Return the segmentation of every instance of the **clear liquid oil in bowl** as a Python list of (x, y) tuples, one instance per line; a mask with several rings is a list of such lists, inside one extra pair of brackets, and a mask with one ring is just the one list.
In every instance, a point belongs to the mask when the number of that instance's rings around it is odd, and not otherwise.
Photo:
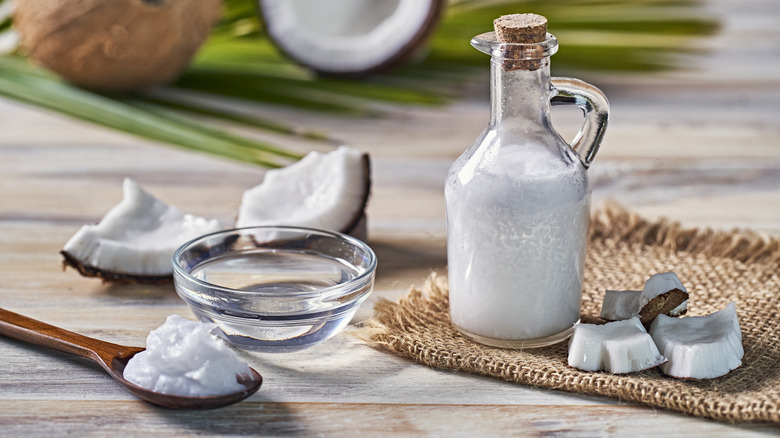
[(349, 282), (362, 274), (363, 270), (341, 259), (325, 257), (295, 250), (258, 250), (212, 259), (194, 268), (191, 273), (192, 277), (223, 287), (250, 292), (264, 292), (275, 295), (258, 298), (256, 293), (233, 301), (227, 301), (221, 309), (198, 309), (200, 318), (216, 323), (226, 339), (238, 347), (255, 351), (284, 352), (294, 351), (329, 338), (342, 329), (351, 319), (353, 309), (357, 308), (363, 300), (346, 305), (337, 299), (326, 300), (316, 293), (305, 298), (298, 295), (302, 292), (311, 292)]
[(361, 272), (355, 267), (342, 260), (296, 251), (258, 250), (246, 253), (212, 259), (194, 268), (190, 275), (196, 278), (220, 286), (237, 290), (277, 293), (312, 291), (345, 283), (359, 276)]

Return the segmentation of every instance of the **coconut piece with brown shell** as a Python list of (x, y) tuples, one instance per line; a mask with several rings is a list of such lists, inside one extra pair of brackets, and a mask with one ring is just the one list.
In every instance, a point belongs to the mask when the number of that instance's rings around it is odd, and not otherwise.
[(17, 2), (14, 18), (14, 26), (20, 35), (21, 46), (33, 61), (57, 73), (66, 79), (85, 88), (108, 91), (144, 91), (177, 78), (206, 39), (220, 15), (221, 0), (24, 0)]
[(686, 313), (687, 309), (688, 292), (677, 276), (674, 272), (665, 272), (652, 275), (645, 283), (639, 302), (640, 307), (639, 314), (640, 320), (645, 324), (652, 322), (658, 315), (662, 315), (678, 316)]
[(131, 179), (125, 179), (123, 185), (124, 199), (107, 213), (98, 224), (82, 226), (66, 244), (61, 252), (65, 265), (75, 268), (84, 276), (98, 277), (111, 282), (140, 282), (153, 283), (169, 281), (172, 277), (171, 258), (178, 247), (193, 238), (222, 229), (217, 220), (204, 218), (184, 213), (152, 196)]
[(674, 272), (666, 272), (653, 275), (646, 282), (642, 291), (624, 290), (607, 290), (602, 305), (601, 318), (612, 321), (628, 319), (638, 315), (642, 323), (649, 324), (660, 314), (672, 316), (680, 316), (687, 312), (688, 292)]
[(370, 160), (368, 155), (354, 149), (343, 146), (329, 153), (312, 152), (299, 161), (284, 168), (267, 171), (262, 182), (244, 193), (236, 222), (236, 227), (276, 225), (307, 227), (347, 233), (359, 238), (365, 238), (366, 230), (365, 210), (369, 197), (371, 185)]

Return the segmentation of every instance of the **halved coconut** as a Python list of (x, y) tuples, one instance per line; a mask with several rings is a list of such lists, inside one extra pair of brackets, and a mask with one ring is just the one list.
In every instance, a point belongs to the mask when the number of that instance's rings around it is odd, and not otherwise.
[(726, 308), (706, 316), (675, 318), (659, 314), (651, 326), (650, 333), (659, 349), (670, 360), (660, 368), (664, 374), (683, 379), (708, 379), (722, 376), (741, 365), (744, 354), (741, 332), (734, 303), (729, 303)]
[(235, 227), (270, 225), (301, 226), (348, 233), (360, 238), (365, 238), (365, 209), (369, 197), (371, 181), (369, 156), (354, 149), (343, 146), (329, 153), (312, 152), (299, 161), (282, 169), (268, 170), (261, 184), (244, 192)]
[(573, 334), (570, 340), (569, 346), (568, 365), (586, 371), (596, 371), (601, 370), (617, 374), (622, 374), (644, 370), (660, 365), (666, 361), (641, 323), (638, 316), (630, 319), (612, 322), (601, 325), (579, 323), (575, 325)]
[(425, 43), (435, 28), (446, 4), (445, 0), (281, 0), (259, 0), (260, 10), (268, 34), (278, 47), (294, 60), (318, 72), (335, 75), (359, 75), (382, 71), (398, 65), (413, 56)]
[(127, 282), (163, 282), (171, 279), (172, 271), (171, 259), (176, 249), (184, 243), (196, 237), (222, 229), (217, 220), (211, 220), (184, 213), (152, 196), (131, 179), (125, 179), (123, 185), (124, 199), (109, 211), (98, 224), (82, 226), (66, 244), (61, 252), (64, 258), (64, 265), (77, 269), (82, 275), (102, 278), (106, 281)]
[(643, 291), (629, 291), (607, 290), (602, 304), (601, 317), (611, 321), (628, 319), (638, 315), (642, 323), (648, 324), (654, 320), (657, 315), (662, 314), (678, 316), (686, 313), (687, 307), (688, 293), (674, 272), (665, 272), (651, 276), (646, 282)]

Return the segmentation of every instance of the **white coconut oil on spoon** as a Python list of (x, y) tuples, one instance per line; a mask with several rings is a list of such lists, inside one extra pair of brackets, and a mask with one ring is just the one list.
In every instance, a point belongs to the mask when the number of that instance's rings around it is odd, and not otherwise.
[(124, 346), (99, 340), (68, 331), (0, 308), (0, 334), (9, 337), (93, 360), (103, 368), (116, 380), (141, 399), (156, 405), (176, 409), (210, 409), (226, 406), (245, 399), (257, 391), (262, 383), (262, 377), (254, 369), (246, 367), (247, 372), (234, 376), (237, 384), (227, 392), (211, 395), (186, 395), (168, 394), (141, 386), (126, 379), (124, 373), (128, 362), (136, 355), (144, 351), (143, 348)]

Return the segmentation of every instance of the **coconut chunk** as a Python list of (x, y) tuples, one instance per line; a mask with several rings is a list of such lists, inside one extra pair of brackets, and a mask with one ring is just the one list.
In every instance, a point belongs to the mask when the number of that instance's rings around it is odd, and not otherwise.
[(643, 291), (624, 290), (626, 291), (616, 290), (606, 290), (604, 299), (602, 303), (601, 318), (612, 321), (623, 320), (638, 316), (640, 308), (640, 296)]
[(630, 291), (607, 290), (602, 305), (601, 318), (612, 321), (628, 319), (638, 315), (642, 323), (649, 324), (659, 314), (678, 316), (684, 314), (687, 310), (688, 293), (674, 272), (666, 272), (653, 275), (646, 282), (643, 291)]
[(744, 353), (741, 332), (734, 302), (730, 303), (724, 309), (706, 316), (674, 318), (659, 314), (651, 326), (650, 333), (659, 349), (670, 360), (660, 368), (664, 374), (683, 379), (708, 379), (722, 376), (740, 366)]
[(644, 370), (660, 365), (666, 361), (641, 323), (638, 317), (612, 322), (601, 325), (578, 323), (575, 327), (569, 345), (568, 365), (586, 371), (596, 371), (601, 370), (617, 374), (621, 374)]
[(218, 221), (187, 214), (155, 198), (130, 179), (125, 179), (123, 183), (124, 199), (109, 211), (98, 224), (82, 226), (66, 244), (61, 252), (67, 266), (75, 267), (82, 275), (100, 277), (108, 281), (130, 281), (153, 282), (168, 280), (172, 274), (171, 258), (176, 249), (184, 243), (196, 237), (223, 229)]
[(298, 162), (284, 168), (267, 171), (262, 183), (244, 192), (236, 223), (237, 227), (269, 225), (279, 225), (308, 227), (354, 234), (361, 221), (365, 227), (364, 211), (368, 200), (370, 189), (370, 168), (368, 156), (354, 149), (343, 146), (329, 153), (311, 152)]
[(679, 311), (678, 307), (684, 302), (688, 300), (688, 292), (674, 272), (665, 272), (653, 275), (647, 280), (641, 295), (639, 304), (640, 306), (639, 315), (641, 322), (646, 324), (652, 322), (658, 315), (663, 314), (669, 315), (674, 311)]

